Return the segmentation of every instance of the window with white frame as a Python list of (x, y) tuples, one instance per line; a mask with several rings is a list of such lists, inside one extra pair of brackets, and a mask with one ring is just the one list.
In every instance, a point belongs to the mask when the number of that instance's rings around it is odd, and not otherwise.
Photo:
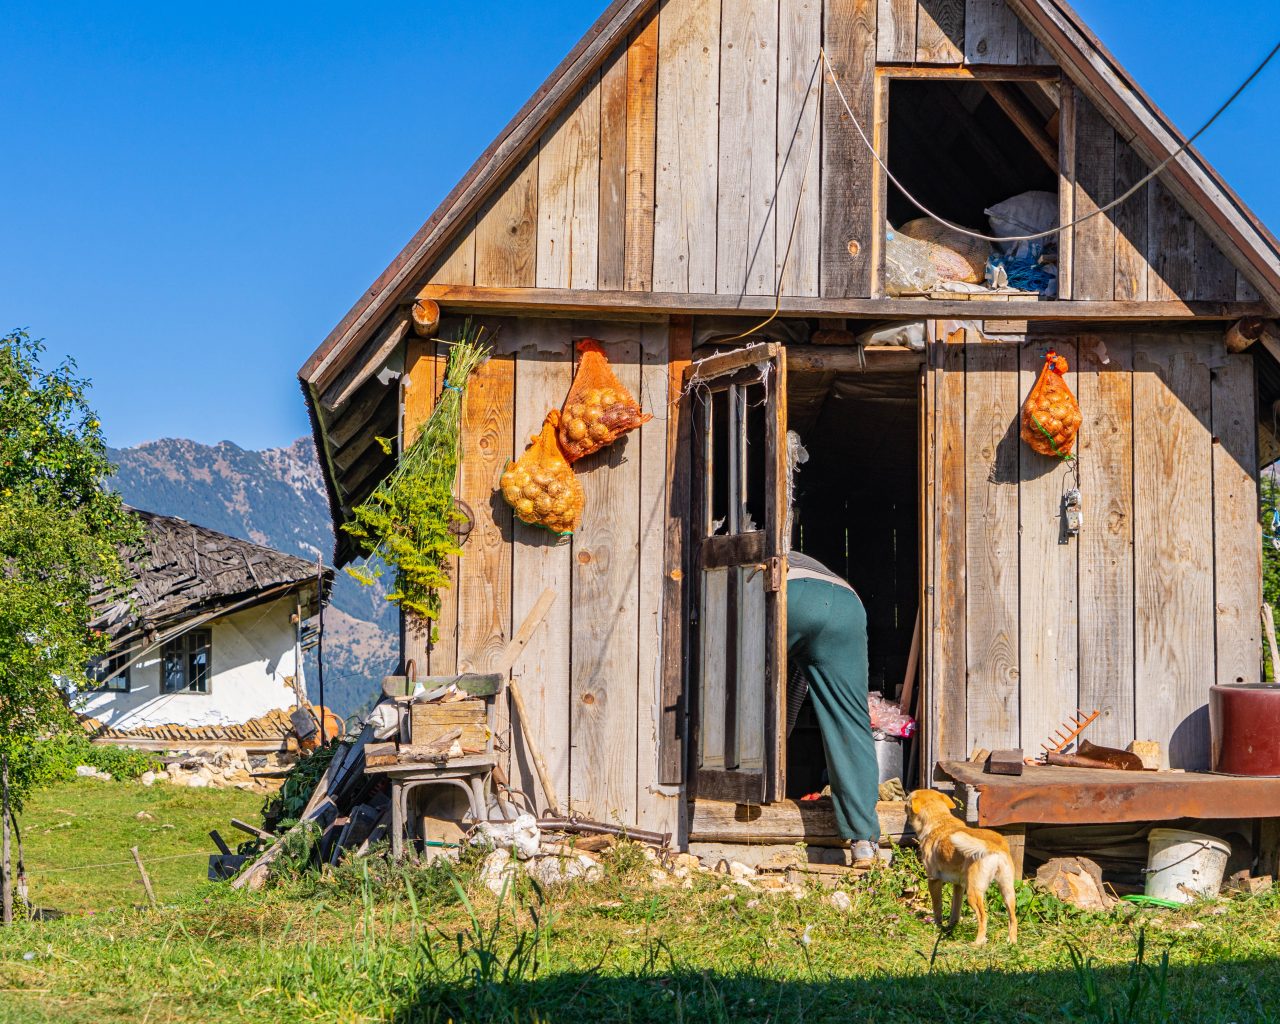
[(88, 666), (86, 673), (92, 689), (100, 691), (129, 692), (130, 686), (129, 651), (107, 655), (94, 661)]
[(164, 643), (161, 653), (161, 691), (167, 693), (209, 693), (211, 678), (211, 631), (207, 629), (194, 629)]

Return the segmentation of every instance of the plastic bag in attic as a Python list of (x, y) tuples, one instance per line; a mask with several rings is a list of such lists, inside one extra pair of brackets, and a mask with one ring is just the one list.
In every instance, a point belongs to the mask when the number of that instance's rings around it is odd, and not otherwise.
[(557, 431), (560, 425), (560, 414), (553, 409), (547, 415), (540, 433), (532, 437), (530, 445), (518, 459), (510, 463), (499, 481), (502, 494), (520, 520), (531, 525), (542, 527), (557, 535), (571, 535), (580, 525), (585, 499), (583, 488), (561, 450), (557, 438)]
[(1051, 349), (1046, 353), (1045, 364), (1036, 383), (1025, 402), (1022, 409), (1021, 437), (1036, 453), (1068, 460), (1082, 420), (1081, 410), (1076, 399), (1063, 378), (1068, 369), (1067, 360)]
[(609, 445), (623, 435), (652, 419), (614, 374), (599, 342), (592, 339), (584, 339), (577, 345), (581, 357), (576, 375), (562, 409), (559, 432), (560, 444), (568, 461), (572, 463)]

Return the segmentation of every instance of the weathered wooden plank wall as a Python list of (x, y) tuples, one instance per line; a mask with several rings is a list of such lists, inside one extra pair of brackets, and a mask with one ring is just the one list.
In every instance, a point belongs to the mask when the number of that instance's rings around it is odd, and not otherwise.
[[(1072, 228), (1072, 267), (1071, 298), (1079, 300), (1162, 300), (1178, 298), (1200, 300), (1232, 300), (1237, 294), (1237, 273), (1215, 244), (1157, 180), (1112, 211), (1095, 215)], [(1088, 216), (1127, 192), (1149, 169), (1090, 102), (1076, 89), (1073, 94), (1075, 170), (1070, 207), (1074, 219)]]
[[(570, 645), (573, 599), (571, 546), (544, 530), (514, 520), (512, 549), (512, 628), (518, 628), (546, 588), (555, 588), (558, 598), (511, 673), (518, 680), (558, 799), (564, 801), (569, 793), (571, 746), (569, 723), (570, 695)], [(555, 396), (567, 394), (572, 378), (572, 340), (564, 324), (541, 320), (530, 320), (520, 323), (515, 343), (516, 374), (513, 454), (518, 453), (541, 430), (547, 411), (555, 405)], [(536, 800), (539, 809), (549, 806), (540, 784), (521, 729), (511, 731), (512, 756), (511, 777), (514, 786)], [(484, 513), (494, 507), (486, 502)]]
[[(1094, 335), (997, 342), (942, 324), (931, 356), (934, 484), (930, 552), (930, 749), (940, 757), (965, 757), (974, 746), (1020, 745), (1031, 753), (1076, 707), (1103, 711), (1091, 734), (1095, 741), (1123, 745), (1135, 738), (1160, 740), (1173, 767), (1207, 766), (1207, 693), (1212, 682), (1258, 679), (1260, 580), (1252, 369), (1247, 358), (1227, 356), (1219, 339), (1204, 335)], [(1068, 357), (1084, 420), (1076, 447), (1086, 523), (1079, 537), (1064, 541), (1061, 531), (1061, 494), (1075, 482), (1065, 464), (1032, 453), (1017, 437), (1019, 411), (1050, 346)]]
[(1080, 338), (1077, 395), (1084, 419), (1077, 445), (1081, 493), (1088, 496), (1087, 527), (1079, 536), (1079, 705), (1084, 708), (1101, 710), (1101, 717), (1090, 730), (1094, 742), (1124, 747), (1134, 736), (1134, 659), (1132, 630), (1125, 625), (1133, 616), (1133, 369), (1131, 339), (1125, 336), (1087, 336)]
[[(515, 668), (560, 802), (592, 817), (675, 832), (681, 815), (676, 790), (660, 786), (659, 726), (661, 719), (664, 563), (663, 544), (641, 540), (664, 536), (667, 515), (668, 339), (664, 324), (610, 324), (561, 320), (486, 318), (496, 353), (468, 385), (462, 419), (463, 458), (457, 493), (475, 512), (476, 522), (445, 600), (440, 642), (429, 653), (430, 672), (486, 670), (547, 586), (559, 596)], [(601, 339), (618, 375), (655, 418), (605, 451), (577, 464), (586, 499), (583, 527), (572, 539), (560, 540), (517, 521), (495, 490), (501, 471), (539, 429), (548, 410), (561, 406), (574, 374), (573, 340), (587, 336)], [(438, 393), (442, 361), (433, 343), (414, 341), (404, 391), (406, 436), (412, 436)], [(505, 700), (497, 701), (495, 723), (511, 753), (501, 759), (513, 782), (541, 808), (547, 805), (521, 733)]]
[[(870, 297), (877, 251), (874, 162), (817, 61), (824, 45), (850, 106), (868, 133), (885, 111), (877, 109), (876, 68), (977, 65), (1052, 67), (1043, 49), (1002, 0), (664, 0), (603, 64), (435, 265), (427, 280), (439, 284), (766, 295)], [(1073, 268), (1061, 295), (1080, 300), (1247, 300), (1253, 292), (1190, 215), (1156, 181), (1114, 211), (1089, 218), (1062, 238), (1063, 263)], [(1146, 173), (1146, 166), (1099, 112), (1070, 85), (1062, 112), (1063, 216), (1084, 217), (1123, 193)]]
[(773, 202), (776, 179), (775, 145), (778, 107), (778, 0), (722, 0), (719, 151), (717, 218), (717, 292), (729, 295), (775, 293), (774, 253), (776, 220)]

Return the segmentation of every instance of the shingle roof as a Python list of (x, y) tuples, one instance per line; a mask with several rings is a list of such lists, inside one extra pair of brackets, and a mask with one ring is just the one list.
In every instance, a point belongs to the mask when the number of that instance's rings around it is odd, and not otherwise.
[[(141, 635), (154, 635), (193, 617), (316, 586), (317, 564), (176, 518), (134, 509), (145, 525), (144, 542), (125, 556), (132, 584), (127, 593), (100, 590), (91, 601), (95, 614), (90, 626), (110, 634), (115, 648), (125, 647)], [(332, 583), (333, 569), (324, 568), (325, 594)]]

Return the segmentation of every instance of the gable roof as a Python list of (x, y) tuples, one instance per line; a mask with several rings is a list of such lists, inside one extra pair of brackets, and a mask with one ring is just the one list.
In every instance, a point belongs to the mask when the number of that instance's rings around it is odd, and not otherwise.
[[(547, 126), (628, 33), (657, 4), (655, 0), (615, 0), (470, 169), (400, 253), (320, 345), (299, 371), (300, 379), (313, 390), (322, 390), (355, 355), (392, 308), (409, 300), (412, 289), (490, 192), (532, 147)], [(1186, 139), (1067, 5), (1057, 0), (1008, 0), (1009, 5), (1073, 80), (1152, 167), (1182, 146)], [(1280, 244), (1199, 153), (1192, 149), (1180, 154), (1162, 174), (1162, 179), (1268, 304), (1280, 312)]]
[[(133, 509), (146, 528), (142, 543), (126, 555), (126, 567), (132, 584), (126, 594), (99, 589), (90, 600), (94, 615), (91, 627), (110, 634), (114, 650), (125, 649), (140, 638), (150, 643), (175, 626), (199, 616), (211, 617), (247, 605), (317, 586), (317, 564), (208, 529), (179, 518)], [(324, 569), (325, 594), (332, 583), (333, 569)]]

